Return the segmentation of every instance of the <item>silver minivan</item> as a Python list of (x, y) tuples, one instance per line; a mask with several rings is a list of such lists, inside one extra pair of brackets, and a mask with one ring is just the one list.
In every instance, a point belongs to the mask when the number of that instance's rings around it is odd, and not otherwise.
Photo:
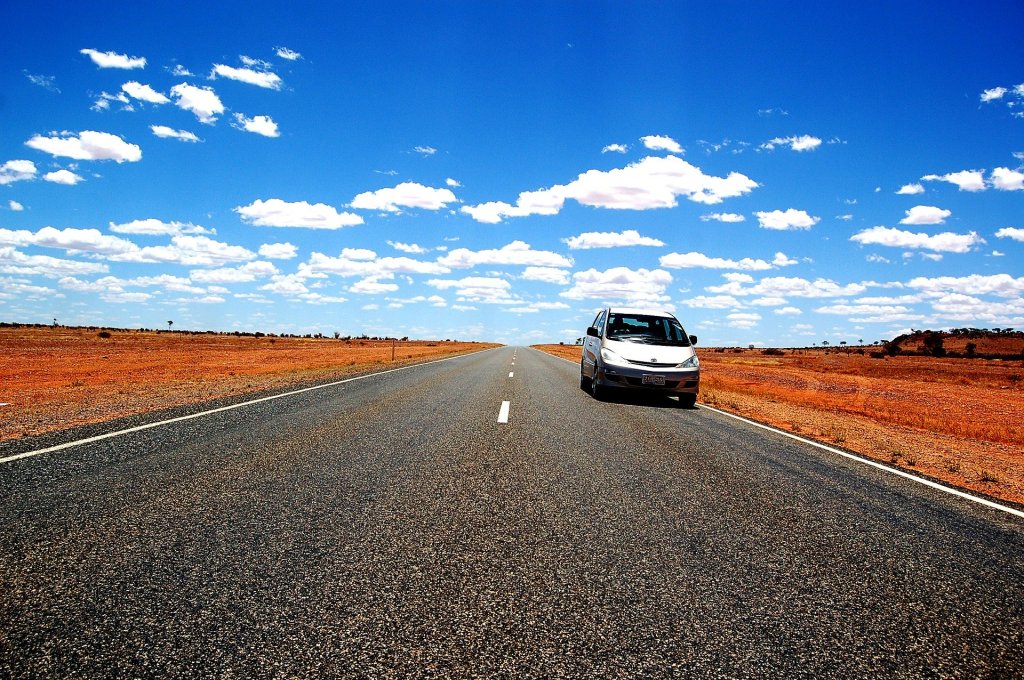
[(581, 364), (580, 387), (591, 392), (595, 398), (602, 398), (609, 388), (644, 390), (678, 396), (680, 406), (691, 408), (695, 405), (699, 387), (699, 361), (694, 349), (697, 339), (695, 335), (687, 335), (682, 325), (673, 314), (663, 311), (611, 307), (600, 311), (587, 331), (584, 340)]

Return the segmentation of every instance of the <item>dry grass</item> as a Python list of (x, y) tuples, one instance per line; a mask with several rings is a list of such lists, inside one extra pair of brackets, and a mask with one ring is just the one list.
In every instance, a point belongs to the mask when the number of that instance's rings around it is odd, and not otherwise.
[[(857, 452), (900, 467), (912, 469), (953, 484), (1016, 502), (1024, 502), (1024, 428), (1020, 416), (1024, 402), (1024, 363), (1017, 361), (994, 361), (898, 356), (879, 360), (853, 353), (817, 350), (786, 351), (783, 356), (767, 356), (758, 350), (724, 351), (701, 349), (702, 377), (701, 402)], [(548, 345), (537, 348), (578, 362), (580, 347)]]
[[(94, 329), (36, 328), (0, 328), (0, 402), (9, 404), (0, 408), (0, 441), (62, 429), (165, 408), (351, 374), (376, 367), (391, 366), (392, 342), (388, 341), (279, 338), (126, 331), (110, 331), (110, 337), (101, 337)], [(497, 346), (479, 343), (409, 341), (395, 343), (395, 366)]]

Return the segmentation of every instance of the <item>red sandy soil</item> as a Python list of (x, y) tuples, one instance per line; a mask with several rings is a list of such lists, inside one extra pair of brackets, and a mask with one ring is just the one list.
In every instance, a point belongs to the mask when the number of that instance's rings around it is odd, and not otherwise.
[(496, 346), (492, 344), (459, 342), (409, 341), (394, 343), (395, 359), (392, 363), (392, 341), (254, 337), (176, 332), (109, 330), (110, 338), (101, 338), (99, 329), (30, 327), (0, 327), (0, 404), (0, 442), (181, 405), (316, 381), (470, 352)]
[[(1024, 503), (1024, 362), (900, 356), (878, 359), (849, 350), (785, 350), (782, 356), (765, 355), (761, 350), (699, 349), (702, 371), (700, 402), (737, 414), (954, 485), (1013, 502)], [(579, 363), (581, 347), (568, 345), (541, 345), (536, 348)]]

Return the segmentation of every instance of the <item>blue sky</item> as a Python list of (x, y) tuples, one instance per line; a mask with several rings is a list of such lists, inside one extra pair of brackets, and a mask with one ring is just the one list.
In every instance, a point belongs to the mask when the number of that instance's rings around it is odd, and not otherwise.
[(39, 3), (7, 5), (0, 37), (0, 320), (65, 324), (253, 331), (493, 340), (518, 344), (575, 340), (603, 304), (672, 309), (703, 344), (792, 346), (888, 338), (910, 328), (1024, 326), (1024, 6), (1018, 2), (968, 3), (395, 3), (104, 3)]

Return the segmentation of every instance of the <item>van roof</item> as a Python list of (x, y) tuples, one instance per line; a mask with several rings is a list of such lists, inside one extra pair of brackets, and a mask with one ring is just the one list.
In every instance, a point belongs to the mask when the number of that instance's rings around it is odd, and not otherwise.
[(610, 307), (609, 309), (610, 313), (629, 314), (645, 315), (667, 317), (676, 318), (675, 315), (664, 310), (647, 308), (625, 307)]

